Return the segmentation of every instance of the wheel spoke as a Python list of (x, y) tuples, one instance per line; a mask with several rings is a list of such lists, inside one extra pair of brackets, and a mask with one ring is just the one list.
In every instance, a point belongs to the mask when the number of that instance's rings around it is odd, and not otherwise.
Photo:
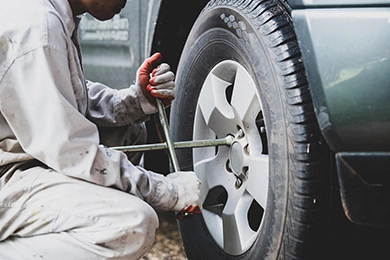
[(231, 186), (230, 184), (228, 191), (227, 189), (228, 195), (228, 199), (223, 211), (224, 211), (224, 214), (230, 215), (235, 214), (236, 211), (245, 190), (243, 189), (236, 190), (234, 182)]
[(227, 213), (224, 209), (222, 217), (223, 225), (224, 249), (231, 254), (237, 254), (243, 250), (247, 243), (256, 233), (252, 230), (250, 228), (248, 223), (247, 214), (252, 201), (252, 197), (248, 195), (241, 197), (237, 205), (234, 213)]
[(231, 85), (230, 83), (225, 81), (213, 74), (210, 74), (206, 80), (203, 87), (202, 93), (199, 99), (199, 107), (204, 119), (207, 126), (214, 130), (217, 136), (223, 136), (227, 133), (236, 130), (235, 116), (232, 108), (227, 101), (225, 92), (227, 87)]
[(236, 221), (235, 215), (223, 215), (223, 227), (224, 245), (224, 249), (228, 252), (232, 251), (233, 252), (241, 252), (242, 247), (241, 245), (242, 243), (237, 224), (237, 219)]
[(208, 191), (217, 186), (221, 186), (226, 187), (233, 186), (235, 178), (231, 174), (227, 173), (225, 169), (226, 157), (223, 153), (219, 153), (217, 156), (210, 158), (197, 162), (194, 166), (194, 170), (199, 178), (202, 182), (201, 188), (202, 200), (203, 202), (206, 196)]
[(253, 111), (260, 111), (260, 104), (255, 89), (256, 89), (255, 85), (253, 81), (248, 74), (242, 67), (238, 67), (236, 72), (236, 76), (235, 78), (233, 91), (231, 104), (234, 108), (240, 119), (250, 118), (253, 119)]
[(260, 156), (258, 157), (249, 159), (249, 165), (248, 178), (247, 183), (248, 183), (246, 188), (249, 194), (265, 209), (268, 191), (269, 173), (268, 156)]

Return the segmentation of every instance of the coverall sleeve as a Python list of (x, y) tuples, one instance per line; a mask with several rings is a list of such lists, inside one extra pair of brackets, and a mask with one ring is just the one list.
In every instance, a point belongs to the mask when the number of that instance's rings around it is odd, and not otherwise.
[(122, 126), (137, 122), (143, 122), (149, 119), (149, 115), (144, 113), (142, 107), (148, 104), (140, 104), (144, 100), (139, 98), (139, 94), (135, 85), (132, 85), (128, 88), (121, 89), (119, 90), (110, 88), (101, 83), (87, 81), (87, 86), (89, 99), (88, 110), (88, 118), (98, 126)]
[[(40, 47), (15, 59), (13, 63), (3, 77), (0, 92), (0, 104), (3, 115), (25, 152), (58, 172), (103, 186), (115, 188), (135, 195), (145, 200), (157, 209), (162, 204), (170, 204), (174, 205), (177, 200), (177, 188), (163, 176), (132, 165), (127, 159), (124, 153), (100, 146), (97, 128), (78, 108), (78, 99), (86, 98), (87, 92), (83, 91), (75, 91), (77, 83), (72, 82), (67, 55), (54, 48), (46, 47)], [(40, 64), (32, 68), (31, 64)]]

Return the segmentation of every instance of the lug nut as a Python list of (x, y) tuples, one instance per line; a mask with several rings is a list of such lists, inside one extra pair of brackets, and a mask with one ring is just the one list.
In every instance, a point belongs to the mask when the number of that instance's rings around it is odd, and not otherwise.
[(230, 160), (227, 160), (226, 162), (226, 166), (225, 166), (227, 171), (230, 173), (234, 172), (233, 171), (231, 168)]
[(243, 183), (241, 179), (239, 178), (237, 178), (236, 181), (236, 188), (240, 188), (241, 187)]
[(243, 138), (245, 134), (241, 127), (239, 126), (237, 126), (238, 131), (237, 136), (237, 138), (241, 139), (242, 138)]

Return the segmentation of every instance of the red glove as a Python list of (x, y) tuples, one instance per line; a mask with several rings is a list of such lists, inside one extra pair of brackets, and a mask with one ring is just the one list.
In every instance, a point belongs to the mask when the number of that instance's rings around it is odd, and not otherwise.
[(136, 84), (141, 88), (142, 92), (146, 98), (151, 104), (156, 105), (155, 98), (161, 99), (165, 106), (169, 106), (175, 97), (175, 92), (174, 73), (170, 71), (170, 67), (168, 64), (164, 63), (160, 65), (160, 61), (162, 60), (162, 56), (160, 53), (156, 53), (150, 57), (151, 58), (146, 59), (137, 72), (137, 80)]

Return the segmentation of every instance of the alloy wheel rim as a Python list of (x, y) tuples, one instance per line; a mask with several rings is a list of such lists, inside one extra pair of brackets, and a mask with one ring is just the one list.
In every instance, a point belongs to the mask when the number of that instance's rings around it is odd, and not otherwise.
[(235, 61), (227, 60), (216, 65), (208, 75), (204, 83), (199, 97), (194, 120), (194, 140), (221, 138), (231, 135), (234, 139), (231, 147), (213, 147), (193, 149), (194, 170), (202, 182), (201, 197), (203, 204), (203, 217), (208, 230), (215, 241), (222, 250), (231, 255), (240, 255), (249, 249), (255, 241), (261, 229), (267, 201), (269, 177), (269, 164), (265, 122), (263, 117), (261, 101), (254, 81), (246, 69)]

